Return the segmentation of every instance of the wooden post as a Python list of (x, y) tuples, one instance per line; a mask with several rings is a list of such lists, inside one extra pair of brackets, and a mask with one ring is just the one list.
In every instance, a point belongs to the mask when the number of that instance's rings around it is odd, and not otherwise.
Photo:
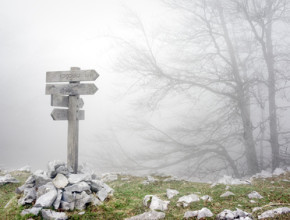
[[(78, 138), (79, 128), (78, 111), (79, 111), (78, 107), (78, 103), (79, 95), (70, 95), (69, 97), (68, 120), (68, 132), (67, 149), (68, 153), (67, 154), (67, 166), (72, 168), (74, 173), (77, 173), (78, 169)], [(72, 67), (71, 70), (80, 70), (80, 68), (76, 67)], [(80, 82), (78, 81), (74, 82), (70, 82), (70, 84), (77, 84)]]
[[(79, 109), (83, 107), (84, 103), (80, 96), (81, 95), (91, 95), (95, 94), (98, 89), (93, 83), (85, 83), (81, 84), (80, 81), (94, 81), (98, 78), (99, 74), (94, 70), (82, 70), (78, 67), (71, 67), (71, 71), (60, 71), (46, 72), (46, 86), (45, 93), (52, 96), (51, 99), (51, 105), (61, 107), (68, 107), (68, 109), (56, 108), (52, 111), (51, 115), (53, 119), (57, 121), (62, 120), (68, 120), (68, 128), (67, 151), (67, 166), (72, 169), (74, 173), (78, 173), (78, 144), (79, 120), (84, 120), (84, 111)], [(69, 84), (50, 84), (54, 82), (69, 82)]]

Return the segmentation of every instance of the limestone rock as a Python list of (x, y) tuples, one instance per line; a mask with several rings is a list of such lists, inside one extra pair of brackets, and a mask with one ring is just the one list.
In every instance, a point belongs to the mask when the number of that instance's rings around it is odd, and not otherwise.
[(22, 216), (29, 214), (32, 214), (37, 216), (41, 210), (43, 208), (39, 207), (31, 207), (33, 208), (23, 210), (21, 213), (21, 217)]
[(20, 205), (31, 204), (36, 198), (36, 190), (33, 186), (33, 188), (26, 188), (24, 189), (24, 193), (22, 197), (18, 200), (18, 204)]
[(199, 198), (202, 199), (200, 200), (212, 202), (212, 200), (213, 200), (211, 196), (207, 195), (205, 195)]
[(15, 192), (18, 194), (22, 194), (26, 188), (33, 188), (34, 186), (34, 184), (25, 184), (27, 183), (24, 184), (21, 186), (17, 188), (16, 188)]
[(48, 192), (54, 190), (56, 190), (52, 182), (50, 182), (46, 183), (46, 184), (39, 187), (37, 193), (37, 199)]
[(91, 187), (87, 184), (89, 183), (83, 182), (77, 182), (77, 183), (70, 186), (65, 187), (65, 191), (74, 192), (80, 192), (90, 190)]
[(106, 188), (102, 188), (101, 190), (96, 193), (98, 194), (96, 194), (98, 198), (102, 201), (103, 201), (108, 197), (108, 193), (107, 192), (105, 189)]
[(48, 191), (48, 192), (40, 196), (36, 201), (36, 202), (34, 206), (37, 207), (41, 207), (48, 208), (53, 204), (57, 197), (57, 191), (55, 188)]
[(247, 185), (252, 183), (248, 180), (246, 180), (234, 179), (234, 178), (230, 176), (225, 175), (217, 181), (217, 184), (233, 185), (247, 184)]
[(166, 192), (168, 199), (170, 199), (179, 194), (179, 191), (171, 189), (167, 189)]
[(182, 204), (184, 208), (188, 206), (190, 203), (194, 202), (198, 202), (200, 200), (198, 195), (194, 194), (190, 194), (190, 195), (180, 197), (178, 201), (177, 202), (178, 204)]
[(17, 170), (17, 171), (24, 172), (31, 172), (31, 166), (27, 165), (22, 167), (18, 169)]
[(102, 181), (105, 182), (110, 182), (118, 180), (118, 176), (119, 175), (115, 174), (107, 173), (109, 174), (104, 174), (102, 177)]
[(54, 178), (52, 182), (53, 182), (54, 186), (59, 189), (62, 189), (68, 185), (68, 182), (69, 184), (67, 177), (60, 173), (58, 173), (55, 178)]
[(61, 199), (62, 197), (62, 190), (60, 189), (57, 190), (57, 195), (56, 199), (53, 204), (54, 209), (57, 210), (59, 208)]
[(156, 182), (157, 181), (159, 180), (157, 179), (156, 179), (153, 177), (149, 175), (148, 177), (147, 175), (147, 180), (144, 180), (143, 183), (145, 185)]
[(90, 175), (88, 174), (70, 174), (68, 180), (70, 184), (74, 184), (84, 181), (90, 181), (92, 180)]
[(127, 218), (124, 220), (150, 220), (148, 219), (152, 220), (156, 220), (163, 219), (165, 218), (165, 213), (161, 212), (154, 211), (150, 211), (139, 215), (131, 217), (132, 218)]
[[(150, 206), (148, 207), (152, 210), (157, 210), (164, 211), (168, 209), (168, 203), (169, 205), (170, 201), (164, 201), (157, 197), (158, 196), (152, 195), (146, 195), (143, 200), (143, 205), (147, 207)], [(151, 201), (151, 202), (148, 206), (148, 202)]]
[(62, 174), (66, 176), (70, 175), (69, 174), (69, 169), (65, 166), (61, 166), (57, 168), (56, 171), (57, 174)]
[(60, 204), (60, 208), (64, 210), (72, 210), (70, 211), (74, 210), (75, 204), (75, 202), (72, 202), (68, 203), (70, 202), (61, 201)]
[(229, 191), (227, 191), (220, 196), (221, 197), (225, 197), (234, 196), (235, 194)]
[(70, 203), (75, 201), (75, 192), (74, 194), (70, 191), (64, 191), (62, 194), (62, 201), (64, 201)]
[(278, 208), (270, 210), (263, 212), (260, 216), (259, 214), (258, 219), (274, 218), (275, 217), (278, 215), (280, 215), (290, 213), (290, 208), (286, 207), (281, 207), (283, 208)]
[(226, 209), (224, 210), (220, 213), (217, 215), (217, 219), (222, 220), (232, 220), (236, 219), (251, 220), (253, 219), (252, 215), (246, 212), (239, 209), (236, 209), (236, 211), (233, 211)]
[(62, 212), (56, 212), (52, 210), (46, 209), (45, 209), (41, 210), (41, 211), (43, 219), (54, 220), (65, 220), (69, 218), (67, 216), (66, 213)]
[(202, 208), (201, 210), (195, 211), (188, 211), (184, 214), (184, 218), (188, 219), (186, 218), (196, 217), (196, 215), (198, 219), (202, 219), (201, 218), (203, 219), (207, 217), (212, 217), (213, 215), (213, 214), (210, 210), (206, 208)]
[(35, 180), (35, 185), (37, 188), (51, 181), (51, 180), (47, 175), (45, 171), (41, 170), (38, 170), (33, 173), (33, 177)]
[(30, 176), (29, 176), (25, 182), (25, 184), (35, 184), (35, 179), (33, 175), (32, 175)]
[(89, 195), (91, 196), (91, 201), (92, 205), (97, 206), (104, 204), (93, 194)]
[(57, 174), (56, 170), (61, 166), (65, 166), (65, 163), (61, 161), (57, 160), (53, 160), (55, 161), (50, 161), (48, 164), (48, 175), (50, 178), (54, 178)]
[(252, 192), (249, 194), (248, 193), (248, 198), (251, 199), (261, 199), (264, 197), (262, 196), (258, 193), (259, 192), (254, 191)]
[(20, 182), (9, 174), (4, 175), (6, 176), (0, 176), (0, 186), (8, 183), (18, 183)]
[(75, 208), (79, 210), (81, 210), (85, 209), (86, 205), (87, 204), (91, 202), (91, 196), (90, 196), (84, 191), (80, 194), (76, 194)]

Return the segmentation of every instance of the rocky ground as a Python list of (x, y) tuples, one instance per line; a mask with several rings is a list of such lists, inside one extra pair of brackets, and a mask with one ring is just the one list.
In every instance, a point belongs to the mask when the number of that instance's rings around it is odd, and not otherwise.
[(106, 174), (101, 177), (82, 166), (79, 174), (73, 174), (66, 168), (64, 162), (54, 161), (49, 164), (47, 171), (38, 171), (31, 173), (26, 169), (10, 172), (0, 172), (0, 219), (230, 219), (241, 219), (245, 220), (256, 219), (290, 219), (290, 173), (280, 168), (273, 173), (268, 173), (264, 171), (248, 180), (237, 180), (226, 176), (212, 184), (190, 182), (171, 177), (160, 177), (154, 176), (138, 177), (121, 174)]

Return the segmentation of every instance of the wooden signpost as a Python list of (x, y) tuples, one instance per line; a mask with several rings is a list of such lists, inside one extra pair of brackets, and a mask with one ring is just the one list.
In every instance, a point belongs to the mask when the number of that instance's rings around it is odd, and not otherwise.
[(79, 120), (84, 120), (85, 117), (84, 110), (80, 110), (84, 104), (83, 100), (78, 96), (83, 95), (92, 95), (96, 93), (97, 87), (92, 83), (85, 83), (81, 84), (80, 81), (94, 81), (99, 77), (98, 73), (94, 70), (82, 70), (77, 67), (72, 67), (70, 71), (64, 71), (46, 72), (46, 83), (63, 82), (69, 82), (69, 84), (46, 84), (46, 95), (51, 95), (51, 106), (64, 107), (64, 108), (54, 108), (51, 114), (53, 120), (68, 120), (68, 128), (67, 151), (67, 166), (72, 168), (75, 174), (77, 173), (78, 165), (78, 140)]

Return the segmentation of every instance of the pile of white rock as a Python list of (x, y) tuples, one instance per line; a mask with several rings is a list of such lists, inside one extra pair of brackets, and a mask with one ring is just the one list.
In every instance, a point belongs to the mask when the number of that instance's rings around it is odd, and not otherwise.
[(32, 209), (23, 210), (22, 215), (31, 213), (37, 215), (44, 208), (53, 208), (56, 210), (75, 210), (73, 209), (81, 210), (85, 209), (88, 204), (99, 205), (109, 197), (113, 195), (114, 190), (105, 183), (100, 180), (97, 175), (84, 169), (80, 169), (79, 173), (75, 174), (67, 168), (65, 163), (60, 161), (53, 161), (48, 163), (48, 172), (40, 170), (35, 172), (26, 180), (25, 184), (16, 189), (16, 193), (23, 195), (18, 201), (19, 205), (34, 204)]
[(6, 176), (0, 176), (0, 186), (8, 183), (18, 183), (20, 182), (9, 174), (4, 175)]

